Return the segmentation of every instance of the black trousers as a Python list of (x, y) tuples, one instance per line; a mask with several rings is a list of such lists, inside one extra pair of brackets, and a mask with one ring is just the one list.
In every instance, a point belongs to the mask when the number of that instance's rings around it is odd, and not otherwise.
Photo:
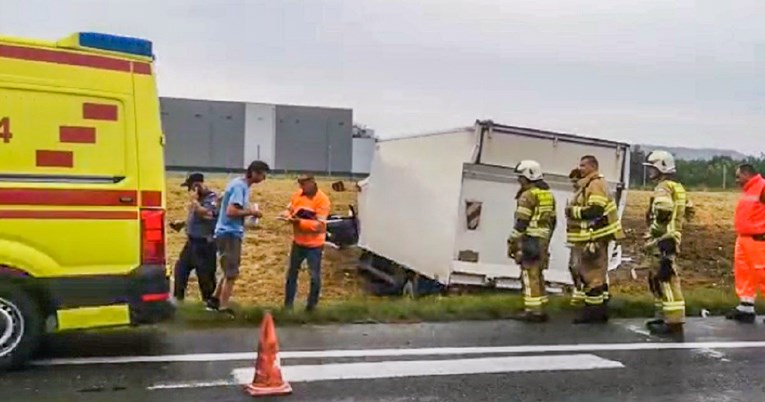
[(174, 277), (174, 295), (177, 300), (184, 300), (191, 271), (196, 270), (196, 275), (198, 280), (200, 292), (203, 300), (207, 300), (211, 298), (214, 292), (216, 285), (216, 256), (217, 250), (215, 242), (197, 238), (188, 238), (177, 262), (175, 266)]

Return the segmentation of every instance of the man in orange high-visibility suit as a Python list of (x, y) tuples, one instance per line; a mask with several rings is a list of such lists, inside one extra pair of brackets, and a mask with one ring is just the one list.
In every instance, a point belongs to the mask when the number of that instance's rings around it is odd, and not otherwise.
[(327, 195), (319, 189), (313, 175), (301, 175), (298, 179), (301, 188), (292, 195), (287, 211), (281, 216), (292, 223), (294, 235), (285, 289), (285, 308), (292, 309), (297, 288), (298, 271), (303, 261), (307, 260), (311, 279), (306, 311), (314, 310), (319, 300), (321, 284), (321, 260), (326, 237), (326, 223), (330, 210), (330, 201)]
[(726, 318), (745, 323), (754, 323), (756, 316), (754, 304), (758, 287), (765, 296), (765, 178), (756, 172), (753, 166), (749, 164), (741, 164), (737, 170), (736, 175), (736, 181), (742, 187), (743, 192), (736, 208), (734, 221), (737, 235), (734, 257), (734, 267), (736, 291), (740, 301), (739, 305), (733, 310), (726, 314)]

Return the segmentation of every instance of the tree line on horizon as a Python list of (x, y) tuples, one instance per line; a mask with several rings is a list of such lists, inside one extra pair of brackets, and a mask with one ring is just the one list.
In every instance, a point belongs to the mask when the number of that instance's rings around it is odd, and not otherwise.
[[(761, 154), (757, 157), (749, 157), (737, 160), (727, 156), (716, 156), (707, 160), (702, 159), (686, 160), (681, 159), (676, 160), (677, 170), (677, 179), (688, 188), (701, 189), (727, 189), (736, 188), (735, 177), (736, 168), (743, 163), (751, 163), (758, 172), (765, 173), (765, 154)], [(630, 164), (630, 187), (637, 187), (650, 186), (650, 181), (645, 175), (645, 170), (642, 164), (646, 160), (647, 151), (636, 145), (631, 151)]]

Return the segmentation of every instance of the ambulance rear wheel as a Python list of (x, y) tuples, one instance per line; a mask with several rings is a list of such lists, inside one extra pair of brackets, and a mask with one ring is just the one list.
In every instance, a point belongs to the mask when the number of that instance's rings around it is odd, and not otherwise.
[(13, 285), (0, 285), (0, 371), (18, 369), (25, 365), (37, 350), (43, 331), (43, 321), (37, 303), (25, 292)]

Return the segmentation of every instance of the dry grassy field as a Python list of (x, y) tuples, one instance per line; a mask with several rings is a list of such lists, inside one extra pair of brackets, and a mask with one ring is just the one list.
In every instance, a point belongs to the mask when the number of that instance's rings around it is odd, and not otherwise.
[[(274, 219), (285, 207), (292, 192), (298, 188), (293, 178), (277, 177), (252, 187), (252, 202), (257, 202), (265, 215), (258, 228), (248, 232), (243, 250), (242, 276), (237, 286), (235, 299), (241, 303), (282, 303), (284, 278), (291, 238), (291, 228), (283, 223)], [(692, 192), (690, 196), (696, 206), (696, 217), (686, 226), (680, 264), (687, 286), (721, 287), (730, 286), (734, 236), (732, 228), (733, 211), (737, 197), (737, 193), (716, 193)], [(324, 262), (322, 298), (338, 300), (360, 295), (362, 291), (355, 272), (356, 253), (352, 251), (341, 251), (326, 249)], [(645, 265), (639, 247), (645, 226), (643, 218), (649, 195), (645, 192), (631, 191), (623, 221), (628, 237), (624, 243), (625, 255), (634, 259), (624, 267)], [(185, 210), (188, 198), (187, 193), (180, 185), (182, 177), (172, 175), (168, 180), (168, 220), (185, 219)], [(356, 194), (351, 181), (346, 181), (346, 192), (333, 192), (330, 186), (331, 180), (319, 180), (320, 187), (331, 197), (333, 212), (345, 215), (349, 204), (354, 203)], [(612, 275), (612, 284), (620, 291), (634, 293), (645, 292), (644, 279), (631, 280), (626, 269), (621, 269)], [(170, 264), (174, 264), (186, 235), (169, 230), (168, 258)], [(220, 193), (224, 188), (228, 178), (222, 175), (208, 178), (208, 186)], [(307, 294), (308, 276), (304, 269), (301, 273), (299, 297), (302, 302)], [(190, 285), (191, 297), (197, 297), (195, 278)]]

